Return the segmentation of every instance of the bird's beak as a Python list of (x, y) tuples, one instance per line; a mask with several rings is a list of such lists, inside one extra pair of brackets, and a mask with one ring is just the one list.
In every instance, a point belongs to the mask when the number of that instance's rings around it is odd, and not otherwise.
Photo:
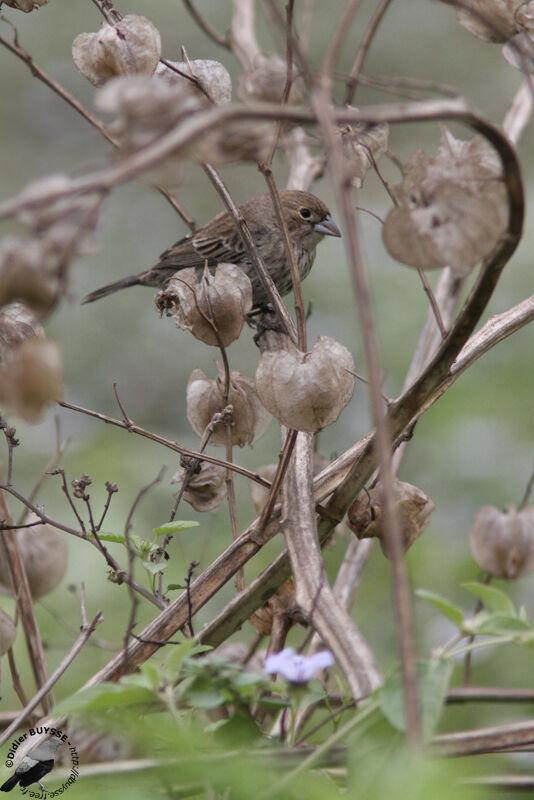
[(336, 224), (329, 213), (318, 223), (314, 225), (314, 229), (316, 232), (324, 235), (328, 235), (337, 237), (341, 237), (341, 233)]

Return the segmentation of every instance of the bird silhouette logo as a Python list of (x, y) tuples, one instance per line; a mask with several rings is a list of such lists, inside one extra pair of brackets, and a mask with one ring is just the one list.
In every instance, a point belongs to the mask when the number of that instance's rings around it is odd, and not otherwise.
[(27, 787), (34, 783), (38, 783), (42, 792), (46, 791), (41, 782), (41, 778), (51, 771), (54, 765), (57, 748), (62, 744), (61, 739), (53, 738), (40, 743), (29, 752), (21, 761), (16, 768), (12, 776), (7, 779), (0, 787), (0, 791), (9, 792), (18, 784), (23, 788)]

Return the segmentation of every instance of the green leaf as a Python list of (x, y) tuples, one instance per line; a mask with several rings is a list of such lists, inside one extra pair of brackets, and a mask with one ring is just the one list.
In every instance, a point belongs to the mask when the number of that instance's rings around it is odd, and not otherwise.
[(174, 521), (173, 522), (169, 522), (157, 527), (153, 528), (153, 532), (158, 536), (176, 533), (180, 531), (189, 529), (200, 526), (198, 521)]
[(476, 626), (478, 634), (485, 635), (503, 635), (507, 636), (515, 634), (522, 634), (531, 631), (531, 626), (523, 621), (514, 616), (494, 614), (483, 620), (480, 625)]
[(63, 713), (75, 711), (104, 710), (119, 706), (142, 704), (152, 704), (160, 702), (157, 695), (147, 688), (138, 686), (109, 683), (105, 683), (101, 685), (83, 689), (62, 701), (54, 708), (54, 712)]
[(193, 689), (187, 693), (186, 698), (192, 707), (206, 709), (213, 709), (227, 702), (229, 698), (224, 691), (217, 689), (209, 689), (195, 690)]
[[(419, 660), (417, 664), (418, 699), (424, 739), (427, 741), (433, 735), (443, 709), (446, 694), (453, 668), (452, 662), (444, 660)], [(381, 710), (391, 725), (401, 731), (405, 731), (404, 698), (400, 665), (386, 680), (379, 694)]]
[(168, 567), (169, 563), (168, 561), (161, 561), (157, 563), (150, 561), (143, 561), (143, 566), (151, 575), (155, 575), (163, 571)]
[(174, 583), (172, 583), (167, 585), (167, 591), (178, 590), (185, 590), (187, 587), (185, 585)]
[[(97, 532), (97, 536), (100, 541), (116, 542), (118, 543), (125, 544), (125, 539), (124, 535), (120, 535), (108, 532)], [(95, 535), (89, 534), (87, 538), (92, 539), (96, 539)]]
[(165, 659), (165, 671), (168, 678), (169, 682), (174, 683), (179, 676), (184, 659), (212, 649), (209, 645), (196, 645), (194, 639), (188, 639), (173, 649), (169, 656)]
[(462, 626), (464, 616), (462, 610), (445, 598), (438, 594), (428, 590), (423, 589), (419, 589), (415, 591), (417, 596), (425, 600), (433, 605), (457, 627), (460, 629)]
[(512, 601), (506, 593), (496, 587), (473, 581), (461, 583), (461, 586), (481, 600), (487, 608), (494, 612), (507, 616), (517, 616), (516, 610)]

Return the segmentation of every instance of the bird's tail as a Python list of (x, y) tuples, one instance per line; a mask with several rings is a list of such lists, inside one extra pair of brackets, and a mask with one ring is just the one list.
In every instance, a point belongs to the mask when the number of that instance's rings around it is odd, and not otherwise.
[(14, 774), (0, 786), (0, 791), (8, 792), (12, 790), (16, 785), (19, 781), (20, 775)]
[(81, 304), (86, 304), (107, 296), (129, 286), (139, 285), (143, 285), (143, 273), (140, 275), (136, 275), (125, 278), (100, 288), (88, 294), (81, 302)]

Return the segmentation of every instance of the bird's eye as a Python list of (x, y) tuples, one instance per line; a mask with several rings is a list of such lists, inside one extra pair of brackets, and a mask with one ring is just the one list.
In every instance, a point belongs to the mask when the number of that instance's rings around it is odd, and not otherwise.
[(302, 219), (308, 219), (311, 217), (311, 213), (310, 209), (304, 207), (299, 209), (299, 214)]

